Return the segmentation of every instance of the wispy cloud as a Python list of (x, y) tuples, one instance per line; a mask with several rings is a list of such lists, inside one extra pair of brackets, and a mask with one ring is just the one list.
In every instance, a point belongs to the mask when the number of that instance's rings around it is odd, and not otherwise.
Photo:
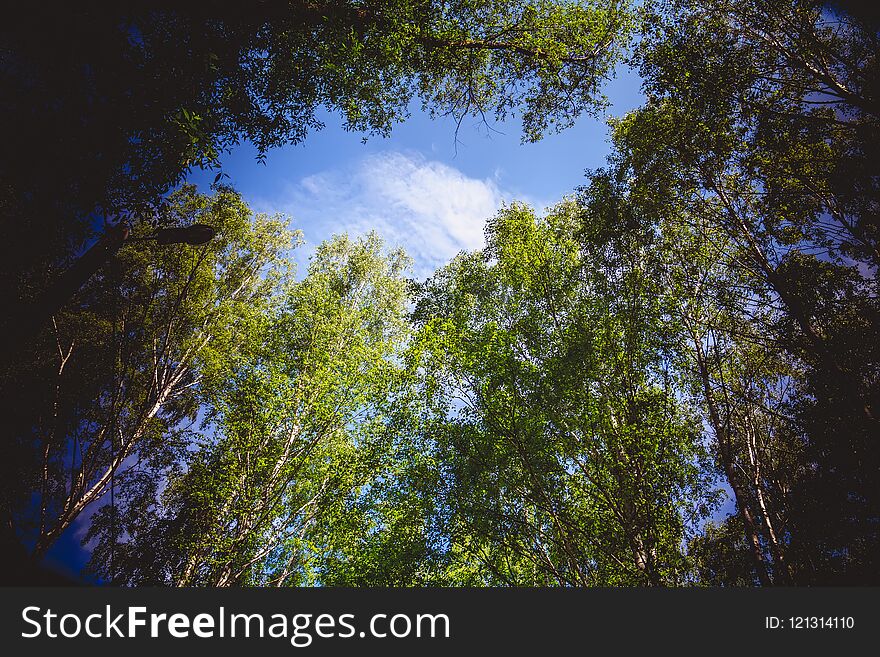
[(258, 204), (259, 210), (285, 213), (293, 217), (294, 225), (304, 231), (307, 243), (312, 246), (336, 233), (363, 234), (375, 229), (392, 246), (402, 246), (415, 261), (414, 274), (422, 279), (462, 250), (482, 248), (484, 222), (499, 210), (502, 204), (515, 198), (500, 188), (496, 177), (483, 179), (469, 177), (454, 167), (414, 154), (390, 152), (368, 156), (348, 167), (311, 175), (292, 184), (284, 198)]

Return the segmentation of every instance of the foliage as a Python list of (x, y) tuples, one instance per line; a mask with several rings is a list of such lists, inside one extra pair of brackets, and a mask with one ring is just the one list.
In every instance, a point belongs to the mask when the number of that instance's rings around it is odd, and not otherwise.
[[(159, 224), (215, 224), (221, 237), (198, 249), (131, 242), (0, 375), (11, 448), (3, 464), (3, 523), (43, 551), (88, 508), (93, 573), (120, 584), (402, 586), (795, 585), (876, 583), (880, 536), (878, 405), (880, 398), (878, 252), (878, 21), (847, 2), (740, 0), (652, 0), (631, 11), (625, 4), (461, 0), (454, 2), (257, 3), (247, 9), (117, 7), (98, 16), (88, 6), (62, 9), (54, 30), (64, 43), (91, 33), (79, 55), (63, 61), (4, 28), (0, 75), (19, 95), (0, 109), (19, 168), (4, 165), (0, 201), (22, 250), (0, 259), (3, 301), (18, 302), (46, 286), (47, 273), (91, 231), (87, 221), (59, 230), (58, 216), (141, 212)], [(407, 257), (375, 236), (338, 236), (319, 246), (304, 277), (295, 280), (284, 252), (294, 236), (278, 218), (254, 217), (236, 192), (221, 186), (208, 198), (188, 187), (157, 201), (192, 166), (212, 166), (242, 138), (255, 142), (259, 152), (304, 139), (325, 110), (340, 113), (347, 129), (385, 135), (418, 97), (429, 112), (503, 120), (518, 115), (528, 140), (604, 108), (600, 85), (622, 55), (634, 29), (638, 35), (627, 60), (644, 78), (645, 105), (611, 121), (612, 154), (577, 193), (542, 215), (516, 202), (487, 220), (485, 249), (459, 255), (422, 283), (406, 280)], [(46, 127), (59, 112), (69, 117), (66, 143)], [(54, 175), (34, 176), (34, 146)], [(718, 517), (726, 493), (735, 512)]]
[(346, 129), (384, 135), (409, 114), (410, 102), (415, 96), (433, 111), (458, 117), (493, 115), (499, 119), (515, 114), (523, 119), (524, 138), (535, 140), (546, 130), (569, 126), (582, 112), (593, 113), (605, 103), (600, 88), (628, 40), (633, 20), (625, 2), (595, 3), (452, 0), (350, 0), (327, 2), (298, 1), (282, 3), (152, 5), (148, 3), (117, 3), (107, 8), (69, 3), (47, 12), (24, 5), (0, 32), (0, 83), (7, 92), (0, 114), (5, 150), (0, 176), (37, 210), (47, 205), (64, 212), (62, 222), (97, 209), (109, 214), (132, 213), (137, 221), (155, 214), (149, 209), (193, 167), (216, 167), (222, 154), (243, 139), (254, 143), (262, 159), (271, 147), (302, 141), (310, 131), (322, 128), (322, 111), (340, 114)]
[[(383, 401), (398, 372), (392, 360), (404, 328), (404, 282), (401, 276), (407, 260), (400, 252), (382, 256), (380, 241), (374, 236), (355, 241), (342, 236), (320, 246), (303, 281), (288, 283), (268, 309), (252, 308), (245, 316), (246, 331), (236, 331), (235, 340), (212, 347), (206, 361), (201, 401), (207, 414), (203, 425), (210, 428), (198, 450), (168, 472), (158, 511), (154, 496), (135, 495), (125, 503), (124, 542), (108, 531), (109, 514), (94, 524), (91, 532), (100, 536), (94, 567), (107, 576), (108, 553), (117, 553), (117, 581), (187, 585), (274, 584), (309, 582), (312, 526), (344, 515), (347, 492), (369, 484), (377, 437), (372, 429), (382, 423)], [(161, 471), (154, 473), (153, 495), (158, 491)]]
[[(877, 544), (878, 508), (873, 482), (878, 472), (876, 404), (880, 390), (877, 377), (876, 180), (876, 31), (845, 13), (834, 20), (814, 2), (795, 2), (788, 8), (762, 1), (732, 2), (651, 4), (636, 58), (646, 82), (647, 105), (614, 123), (615, 155), (601, 185), (634, 206), (628, 212), (666, 234), (671, 268), (688, 283), (699, 304), (684, 307), (705, 408), (762, 582), (873, 582), (871, 553)], [(678, 247), (689, 234), (699, 241), (696, 249)], [(709, 261), (698, 253), (711, 248)]]
[(531, 585), (670, 584), (683, 582), (688, 567), (679, 545), (709, 508), (708, 483), (700, 474), (701, 448), (693, 413), (674, 396), (664, 363), (662, 325), (651, 283), (637, 253), (610, 252), (605, 243), (583, 239), (591, 219), (568, 202), (538, 220), (530, 209), (516, 204), (502, 211), (488, 225), (485, 252), (460, 256), (422, 287), (416, 308), (430, 395), (449, 418), (436, 437), (451, 509), (450, 536), (457, 559), (476, 566), (472, 583)]
[[(263, 216), (253, 220), (250, 210), (236, 193), (224, 188), (209, 197), (197, 194), (193, 187), (184, 187), (168, 200), (181, 223), (206, 222), (217, 228), (219, 236), (203, 247), (163, 246), (153, 241), (134, 241), (126, 245), (53, 321), (53, 330), (40, 337), (31, 358), (6, 373), (3, 386), (11, 392), (24, 381), (24, 406), (15, 413), (37, 418), (29, 426), (12, 424), (19, 449), (10, 453), (25, 478), (9, 484), (39, 492), (36, 508), (18, 509), (17, 527), (27, 541), (35, 541), (34, 553), (42, 554), (83, 511), (106, 496), (114, 484), (122, 486), (136, 472), (139, 461), (166, 458), (185, 447), (181, 422), (194, 419), (198, 410), (197, 389), (209, 344), (234, 332), (244, 308), (260, 308), (282, 272), (283, 252), (292, 238), (280, 220)], [(46, 388), (35, 395), (33, 387)]]

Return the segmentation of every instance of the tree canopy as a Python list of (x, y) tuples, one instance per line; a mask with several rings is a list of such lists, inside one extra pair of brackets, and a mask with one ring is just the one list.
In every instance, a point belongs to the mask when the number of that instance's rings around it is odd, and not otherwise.
[(604, 103), (601, 88), (628, 39), (633, 20), (625, 3), (526, 2), (522, 0), (389, 1), (349, 0), (284, 2), (155, 4), (139, 2), (103, 6), (69, 3), (48, 11), (26, 4), (0, 30), (0, 82), (6, 91), (0, 114), (5, 151), (0, 175), (17, 195), (56, 206), (63, 221), (98, 210), (111, 215), (133, 213), (137, 220), (160, 219), (153, 205), (193, 167), (219, 166), (221, 155), (242, 139), (254, 144), (262, 156), (272, 147), (302, 141), (310, 131), (322, 128), (322, 111), (338, 114), (347, 130), (384, 135), (409, 115), (411, 99), (418, 98), (430, 111), (461, 117), (470, 114), (522, 118), (525, 139), (537, 139), (545, 130), (565, 128), (582, 113), (595, 113)]
[[(72, 5), (1, 28), (0, 75), (12, 94), (0, 104), (8, 155), (0, 172), (0, 200), (13, 238), (3, 259), (3, 300), (29, 299), (99, 231), (95, 211), (132, 224), (131, 239), (0, 373), (8, 458), (2, 459), (2, 528), (39, 558), (76, 522), (85, 525), (91, 573), (102, 581), (128, 585), (253, 586), (628, 586), (877, 584), (880, 541), (878, 226), (878, 22), (848, 3), (741, 1), (586, 3), (463, 0), (459, 2), (258, 2), (238, 9), (134, 3), (104, 10)], [(642, 107), (610, 120), (611, 154), (571, 196), (542, 212), (515, 201), (485, 220), (485, 247), (458, 255), (423, 281), (409, 279), (407, 255), (377, 234), (338, 235), (317, 246), (304, 272), (295, 272), (289, 252), (301, 239), (284, 218), (258, 215), (220, 177), (207, 195), (180, 183), (189, 168), (215, 166), (238, 140), (251, 140), (262, 154), (320, 128), (323, 111), (339, 113), (347, 129), (384, 136), (420, 100), (429, 112), (521, 120), (526, 141), (603, 110), (602, 83), (622, 60), (639, 70), (646, 99)], [(201, 246), (156, 244), (150, 226), (212, 224), (219, 237)]]

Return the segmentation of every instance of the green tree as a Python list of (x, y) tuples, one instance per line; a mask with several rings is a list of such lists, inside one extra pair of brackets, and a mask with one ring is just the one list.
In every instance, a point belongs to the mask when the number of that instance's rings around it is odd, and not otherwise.
[(179, 182), (190, 167), (216, 165), (221, 154), (243, 139), (253, 142), (262, 157), (273, 146), (300, 141), (322, 125), (319, 109), (339, 114), (348, 129), (384, 135), (409, 113), (410, 101), (416, 96), (433, 111), (457, 116), (520, 115), (527, 139), (535, 139), (547, 129), (567, 126), (582, 112), (594, 112), (604, 104), (600, 88), (629, 38), (633, 22), (626, 2), (595, 3), (453, 0), (334, 0), (323, 2), (298, 0), (281, 4), (262, 1), (243, 6), (192, 3), (176, 7), (127, 2), (105, 7), (70, 4), (46, 12), (25, 5), (0, 31), (4, 55), (0, 80), (8, 93), (0, 114), (5, 149), (0, 178), (12, 183), (17, 193), (69, 208), (72, 213), (138, 211)]
[[(655, 287), (665, 324), (664, 344), (670, 369), (676, 374), (676, 393), (700, 408), (718, 473), (725, 478), (737, 507), (756, 578), (764, 584), (791, 580), (785, 556), (788, 540), (786, 492), (803, 472), (801, 434), (794, 426), (790, 404), (797, 395), (797, 380), (804, 372), (795, 359), (784, 351), (775, 330), (780, 311), (761, 276), (741, 265), (741, 251), (716, 222), (705, 199), (676, 185), (666, 186), (674, 173), (663, 179), (643, 176), (633, 168), (629, 150), (613, 155), (608, 168), (592, 173), (590, 184), (581, 191), (579, 201), (593, 213), (593, 230), (616, 249), (637, 249)], [(622, 121), (615, 136), (623, 137), (629, 124)]]
[(49, 282), (44, 272), (64, 268), (99, 213), (114, 222), (172, 224), (175, 216), (163, 198), (195, 167), (219, 167), (223, 155), (242, 141), (253, 143), (261, 160), (272, 147), (302, 142), (309, 132), (322, 128), (325, 114), (340, 115), (345, 129), (384, 136), (409, 114), (416, 98), (433, 114), (521, 119), (525, 138), (534, 140), (547, 130), (566, 128), (582, 113), (595, 114), (606, 104), (600, 89), (631, 34), (632, 18), (626, 2), (597, 3), (453, 0), (331, 0), (324, 2), (298, 0), (281, 4), (262, 1), (239, 7), (224, 3), (189, 3), (177, 7), (121, 2), (104, 7), (70, 3), (47, 10), (25, 4), (0, 27), (0, 84), (6, 92), (0, 111), (0, 137), (5, 145), (0, 163), (1, 194), (15, 210), (13, 235), (0, 246), (0, 301), (9, 310), (0, 317), (0, 339), (7, 331), (15, 344), (24, 340), (7, 327)]
[(614, 123), (615, 150), (609, 169), (592, 181), (587, 202), (618, 214), (623, 230), (665, 234), (665, 275), (674, 302), (668, 311), (679, 319), (685, 344), (690, 343), (690, 367), (712, 432), (716, 455), (734, 494), (758, 578), (763, 582), (863, 582), (871, 578), (878, 506), (872, 482), (878, 472), (876, 405), (880, 392), (877, 377), (876, 190), (875, 31), (845, 13), (836, 21), (815, 2), (794, 2), (789, 6), (758, 1), (656, 4), (647, 5), (645, 35), (635, 56), (645, 81), (648, 104)]
[(567, 202), (539, 220), (528, 207), (515, 205), (501, 211), (488, 225), (485, 251), (460, 256), (428, 281), (419, 293), (416, 314), (428, 378), (426, 392), (446, 421), (435, 430), (449, 509), (450, 569), (467, 584), (522, 585), (669, 585), (686, 580), (688, 567), (680, 546), (710, 502), (708, 483), (700, 474), (700, 429), (689, 409), (675, 397), (663, 363), (662, 328), (655, 292), (638, 253), (615, 250), (602, 240), (588, 240), (591, 218)]
[(400, 251), (383, 255), (381, 242), (375, 235), (356, 240), (341, 236), (320, 245), (302, 282), (292, 282), (272, 300), (270, 308), (256, 308), (233, 341), (217, 345), (205, 360), (203, 395), (206, 431), (189, 459), (153, 474), (153, 486), (142, 493), (137, 490), (124, 504), (124, 542), (111, 531), (109, 509), (93, 524), (91, 534), (100, 540), (93, 556), (93, 569), (106, 576), (113, 554), (119, 581), (133, 584), (160, 583), (179, 585), (286, 585), (316, 582), (319, 558), (312, 535), (322, 523), (342, 525), (350, 493), (371, 484), (381, 447), (381, 424), (400, 367), (393, 361), (406, 334), (404, 270), (408, 260)]
[(180, 424), (195, 417), (204, 355), (208, 345), (233, 329), (243, 308), (259, 306), (274, 283), (282, 252), (291, 239), (281, 221), (263, 216), (255, 218), (237, 194), (224, 188), (209, 196), (199, 195), (193, 187), (184, 187), (168, 200), (180, 223), (203, 222), (217, 227), (219, 237), (203, 247), (162, 246), (150, 241), (132, 241), (53, 320), (53, 332), (35, 347), (35, 370), (18, 373), (30, 381), (36, 376), (46, 393), (30, 397), (32, 405), (25, 411), (36, 420), (15, 437), (21, 450), (12, 450), (13, 461), (18, 455), (25, 479), (12, 485), (39, 492), (35, 509), (24, 498), (8, 511), (20, 537), (33, 544), (35, 555), (41, 555), (87, 509), (123, 483), (140, 460), (149, 460), (163, 442), (182, 450)]

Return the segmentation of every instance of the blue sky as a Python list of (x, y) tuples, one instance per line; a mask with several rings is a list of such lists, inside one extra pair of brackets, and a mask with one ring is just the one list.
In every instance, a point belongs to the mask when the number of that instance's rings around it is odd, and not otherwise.
[[(264, 165), (257, 162), (255, 148), (245, 143), (222, 160), (223, 171), (255, 211), (288, 215), (294, 226), (303, 231), (307, 246), (295, 254), (301, 269), (315, 245), (339, 231), (360, 234), (375, 229), (392, 246), (403, 246), (414, 260), (414, 274), (421, 279), (460, 251), (481, 248), (484, 222), (505, 202), (520, 200), (541, 208), (557, 202), (584, 182), (584, 169), (601, 166), (609, 150), (607, 118), (623, 114), (643, 103), (638, 76), (622, 66), (617, 77), (608, 84), (606, 92), (612, 104), (604, 118), (582, 117), (574, 127), (560, 134), (550, 134), (537, 144), (520, 144), (521, 132), (517, 123), (491, 125), (491, 130), (476, 119), (465, 119), (457, 135), (453, 118), (431, 119), (414, 106), (411, 118), (395, 127), (390, 138), (372, 137), (363, 145), (360, 134), (344, 132), (335, 116), (323, 116), (326, 128), (309, 136), (304, 143), (270, 151)], [(188, 179), (206, 191), (217, 172), (196, 170)]]

